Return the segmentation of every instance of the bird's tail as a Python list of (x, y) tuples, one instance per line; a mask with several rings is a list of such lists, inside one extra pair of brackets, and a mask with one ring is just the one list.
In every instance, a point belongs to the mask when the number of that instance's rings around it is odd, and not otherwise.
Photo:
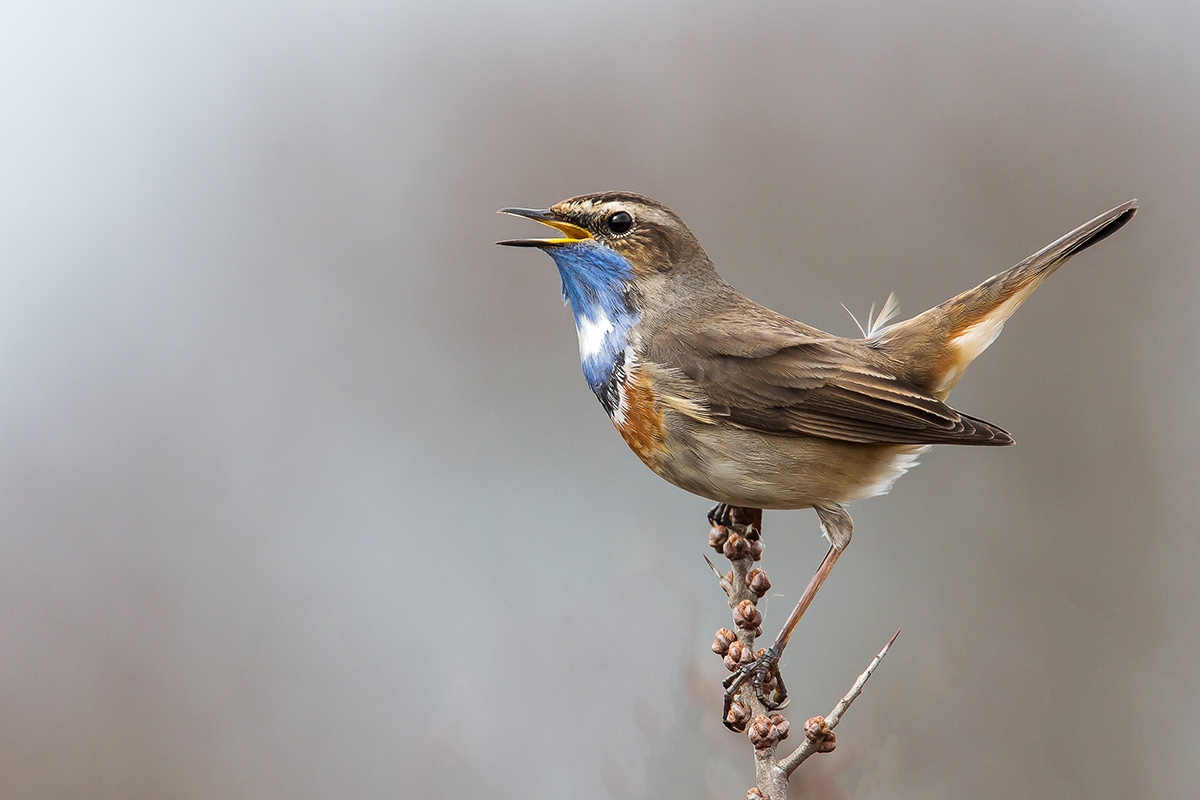
[(944, 400), (970, 363), (988, 347), (1000, 333), (1005, 322), (1041, 283), (1072, 256), (1114, 233), (1134, 216), (1138, 205), (1136, 200), (1131, 200), (1089, 221), (1006, 271), (994, 276), (981, 284), (917, 316), (884, 329), (871, 341), (887, 354), (894, 367), (911, 381)]

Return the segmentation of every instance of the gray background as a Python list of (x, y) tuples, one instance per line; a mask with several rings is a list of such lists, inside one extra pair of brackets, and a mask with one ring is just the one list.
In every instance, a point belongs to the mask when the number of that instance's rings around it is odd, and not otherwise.
[[(855, 330), (839, 301), (861, 314), (894, 289), (910, 315), (973, 285), (1111, 206), (1137, 195), (1144, 208), (1131, 226), (1061, 270), (1021, 311), (951, 397), (956, 406), (1012, 430), (1015, 449), (937, 449), (887, 497), (852, 505), (858, 535), (801, 627), (785, 662), (795, 721), (827, 711), (896, 627), (902, 638), (839, 730), (840, 750), (803, 768), (812, 796), (870, 798), (1187, 798), (1200, 787), (1198, 406), (1200, 270), (1200, 12), (1194, 2), (650, 4), (192, 3), (13, 3), (0, 10), (0, 789), (4, 798), (742, 797), (752, 778), (748, 746), (718, 726), (720, 664), (707, 647), (729, 614), (703, 559), (708, 504), (659, 481), (626, 450), (579, 375), (575, 336), (550, 259), (490, 243), (535, 232), (493, 210), (619, 187), (661, 198), (685, 218), (729, 281), (771, 307), (845, 336)], [(774, 630), (824, 552), (811, 511), (767, 514), (768, 630)]]

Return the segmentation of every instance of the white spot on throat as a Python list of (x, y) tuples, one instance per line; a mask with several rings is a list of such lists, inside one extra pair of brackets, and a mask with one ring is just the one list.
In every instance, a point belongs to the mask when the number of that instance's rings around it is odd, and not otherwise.
[(601, 353), (605, 339), (614, 329), (613, 323), (602, 308), (597, 308), (595, 318), (582, 314), (577, 323), (577, 330), (579, 342), (581, 360), (587, 360)]

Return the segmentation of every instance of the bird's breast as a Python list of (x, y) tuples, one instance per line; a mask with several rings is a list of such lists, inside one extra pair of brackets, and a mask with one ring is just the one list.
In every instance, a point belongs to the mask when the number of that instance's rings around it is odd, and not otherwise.
[(628, 347), (623, 355), (620, 366), (612, 375), (610, 394), (612, 402), (604, 404), (616, 428), (632, 450), (644, 463), (656, 470), (665, 452), (665, 432), (663, 415), (657, 404), (652, 381), (648, 374), (639, 368), (639, 361), (634, 347)]

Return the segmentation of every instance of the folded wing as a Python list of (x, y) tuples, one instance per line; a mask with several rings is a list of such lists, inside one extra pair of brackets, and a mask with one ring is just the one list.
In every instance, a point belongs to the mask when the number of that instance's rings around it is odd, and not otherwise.
[(709, 413), (743, 427), (779, 435), (804, 435), (851, 442), (878, 444), (925, 444), (1012, 445), (1012, 437), (1000, 427), (958, 412), (918, 386), (870, 367), (870, 354), (857, 351), (870, 346), (865, 342), (797, 331), (782, 332), (777, 328), (766, 335), (762, 325), (749, 325), (744, 336), (729, 335), (730, 328), (717, 323), (658, 353), (648, 354), (653, 360), (665, 362), (695, 384), (697, 395), (706, 399)]

